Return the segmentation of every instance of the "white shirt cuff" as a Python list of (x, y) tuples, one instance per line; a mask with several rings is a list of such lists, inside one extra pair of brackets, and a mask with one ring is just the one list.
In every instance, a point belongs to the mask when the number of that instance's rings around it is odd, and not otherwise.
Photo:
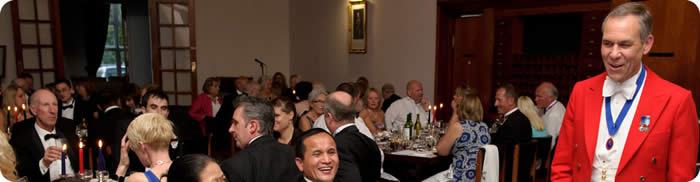
[(43, 158), (39, 160), (39, 168), (42, 175), (47, 173), (49, 169), (49, 168), (44, 166), (42, 162), (43, 160)]

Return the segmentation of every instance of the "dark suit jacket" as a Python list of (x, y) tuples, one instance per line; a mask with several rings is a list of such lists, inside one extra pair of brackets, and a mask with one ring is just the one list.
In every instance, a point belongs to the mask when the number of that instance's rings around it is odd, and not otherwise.
[(532, 131), (530, 122), (528, 118), (518, 110), (517, 110), (508, 116), (503, 125), (499, 127), (498, 131), (494, 134), (493, 139), (494, 144), (508, 143), (513, 144), (523, 142), (529, 142), (532, 138)]
[(221, 167), (225, 174), (229, 182), (267, 182), (290, 181), (298, 181), (303, 178), (295, 163), (295, 154), (292, 148), (287, 145), (281, 144), (275, 140), (272, 136), (263, 136), (256, 139), (243, 150), (226, 160), (222, 162)]
[[(105, 138), (107, 138), (102, 141), (110, 141), (104, 145), (108, 145), (111, 149), (112, 153), (111, 157), (111, 161), (107, 168), (109, 170), (110, 174), (114, 174), (119, 163), (119, 159), (121, 146), (121, 139), (126, 133), (128, 126), (134, 118), (132, 114), (119, 108), (115, 108), (117, 109), (112, 109), (107, 112), (102, 114), (100, 121), (103, 126), (108, 126), (108, 128), (104, 134)], [(133, 151), (129, 152), (130, 163), (129, 170), (134, 171), (138, 171), (143, 172), (145, 169)]]
[(334, 136), (337, 147), (339, 159), (339, 167), (334, 181), (338, 182), (351, 181), (362, 181), (366, 182), (371, 181), (375, 181), (380, 178), (381, 162), (381, 155), (377, 144), (371, 139), (360, 133), (356, 126), (351, 126), (344, 129)]
[[(493, 144), (499, 145), (499, 148), (507, 148), (504, 150), (498, 152), (506, 155), (510, 159), (513, 151), (512, 146), (519, 143), (525, 143), (531, 141), (532, 137), (532, 131), (530, 122), (528, 118), (518, 110), (509, 115), (506, 119), (504, 123), (493, 136)], [(529, 173), (529, 166), (524, 162), (519, 163), (518, 178), (519, 181), (531, 181), (528, 179)], [(506, 181), (511, 181), (512, 177), (512, 160), (507, 160), (506, 163), (506, 173), (505, 175)], [(502, 156), (500, 159), (503, 160)]]
[[(74, 123), (76, 126), (85, 119), (87, 120), (88, 114), (89, 114), (93, 113), (88, 111), (91, 109), (88, 109), (89, 105), (89, 103), (85, 101), (83, 101), (74, 97), (73, 99), (75, 102), (73, 108), (73, 119)], [(62, 116), (63, 110), (63, 106), (62, 101), (59, 105), (58, 116)]]
[(397, 100), (401, 99), (401, 97), (395, 94), (392, 94), (389, 98), (383, 101), (382, 105), (382, 109), (385, 113), (386, 111), (391, 105), (391, 104)]
[[(44, 139), (44, 136), (38, 136), (37, 132), (34, 126), (36, 121), (34, 117), (16, 124), (13, 126), (12, 131), (13, 135), (10, 140), (10, 143), (14, 149), (17, 161), (17, 170), (18, 176), (27, 176), (29, 181), (37, 181), (38, 182), (49, 181), (50, 171), (42, 175), (39, 168), (39, 161), (43, 158), (45, 149), (40, 141)], [(78, 147), (78, 139), (75, 133), (75, 129), (72, 120), (61, 118), (56, 122), (55, 129), (58, 135), (62, 136), (66, 140), (67, 148), (67, 156), (71, 162), (71, 166), (75, 172), (78, 172), (79, 159), (77, 155)]]

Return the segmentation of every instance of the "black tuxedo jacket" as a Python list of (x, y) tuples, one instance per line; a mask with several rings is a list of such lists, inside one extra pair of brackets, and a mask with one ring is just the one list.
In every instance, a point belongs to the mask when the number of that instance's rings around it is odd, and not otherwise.
[(349, 181), (353, 182), (358, 181), (375, 181), (380, 178), (381, 162), (381, 155), (377, 144), (371, 139), (360, 133), (356, 126), (350, 126), (337, 133), (334, 137), (337, 147), (339, 159), (339, 167), (334, 181), (339, 182)]
[[(46, 182), (50, 181), (50, 171), (42, 175), (39, 166), (39, 161), (43, 158), (45, 150), (41, 141), (44, 140), (44, 136), (38, 136), (37, 132), (34, 125), (36, 121), (34, 117), (23, 121), (14, 125), (12, 129), (12, 136), (10, 140), (10, 144), (14, 149), (17, 161), (17, 170), (18, 176), (27, 176), (29, 181)], [(57, 120), (55, 127), (56, 133), (64, 139), (67, 146), (67, 156), (71, 162), (71, 166), (75, 172), (78, 172), (79, 159), (77, 155), (78, 151), (78, 139), (75, 133), (73, 121), (68, 119), (61, 118)]]
[(221, 167), (229, 182), (266, 182), (289, 181), (299, 181), (303, 178), (295, 163), (295, 154), (293, 150), (290, 146), (278, 143), (272, 136), (263, 136), (256, 139), (243, 150), (221, 163)]
[(385, 113), (388, 108), (389, 108), (391, 104), (397, 100), (401, 99), (401, 97), (395, 94), (392, 94), (389, 98), (383, 101), (382, 106), (381, 108)]
[[(120, 108), (116, 108), (108, 111), (102, 114), (99, 121), (102, 127), (107, 127), (101, 137), (104, 137), (103, 142), (111, 148), (112, 155), (110, 156), (110, 160), (109, 165), (106, 166), (110, 173), (110, 174), (114, 174), (119, 163), (119, 159), (121, 146), (121, 139), (126, 133), (128, 126), (135, 117), (129, 112), (125, 111)], [(133, 151), (129, 152), (130, 163), (129, 170), (136, 171), (141, 171), (141, 173), (145, 169)], [(89, 131), (89, 135), (92, 135), (93, 131)]]
[[(74, 97), (73, 99), (75, 102), (73, 106), (73, 120), (75, 125), (77, 125), (85, 119), (87, 120), (87, 116), (86, 115), (90, 114), (89, 109), (90, 111), (88, 102), (83, 101)], [(59, 105), (58, 116), (61, 117), (63, 112), (63, 105), (62, 101)]]
[(498, 131), (494, 134), (493, 139), (493, 144), (502, 144), (506, 143), (511, 144), (515, 144), (523, 142), (529, 142), (532, 138), (532, 131), (530, 122), (528, 118), (518, 110), (516, 110), (511, 114), (507, 117), (503, 125), (499, 127)]

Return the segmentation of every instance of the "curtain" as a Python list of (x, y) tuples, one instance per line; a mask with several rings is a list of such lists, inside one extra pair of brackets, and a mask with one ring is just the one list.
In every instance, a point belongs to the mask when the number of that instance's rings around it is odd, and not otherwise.
[[(87, 64), (85, 68), (89, 77), (95, 77), (97, 70), (100, 66), (104, 52), (104, 48), (105, 44), (110, 10), (110, 3), (106, 0), (87, 0), (82, 8), (85, 10), (84, 23), (85, 21), (85, 40), (85, 49)], [(63, 40), (67, 42), (71, 40)]]

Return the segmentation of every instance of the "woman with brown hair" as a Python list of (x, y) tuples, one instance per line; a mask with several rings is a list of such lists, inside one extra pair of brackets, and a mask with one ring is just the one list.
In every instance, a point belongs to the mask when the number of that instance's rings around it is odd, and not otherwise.
[(203, 93), (198, 96), (194, 101), (191, 107), (188, 112), (191, 117), (199, 122), (201, 127), (202, 133), (206, 133), (206, 124), (205, 117), (215, 117), (221, 107), (222, 99), (219, 95), (220, 80), (214, 77), (210, 77), (205, 80), (205, 82), (202, 88)]
[(284, 144), (293, 145), (296, 143), (296, 139), (300, 136), (302, 132), (298, 129), (294, 127), (296, 123), (294, 123), (296, 116), (295, 108), (293, 102), (289, 99), (285, 97), (279, 97), (272, 101), (274, 111), (275, 121), (273, 129), (274, 131), (274, 136), (278, 141), (280, 143)]

